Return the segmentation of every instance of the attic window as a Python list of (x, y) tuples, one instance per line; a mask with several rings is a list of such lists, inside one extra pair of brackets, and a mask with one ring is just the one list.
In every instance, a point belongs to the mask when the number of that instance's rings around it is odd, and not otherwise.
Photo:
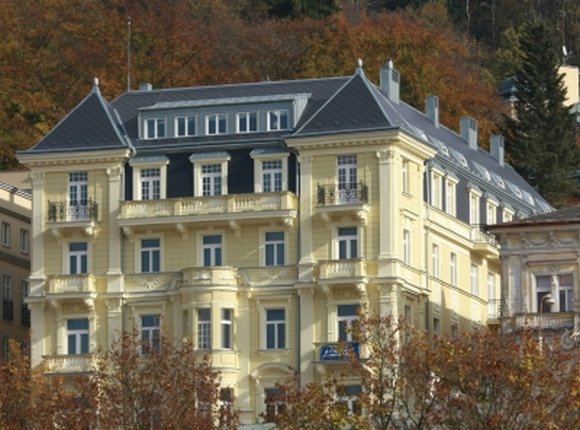
[(493, 180), (500, 188), (505, 189), (505, 184), (504, 180), (498, 175), (493, 173), (491, 175)]
[(226, 113), (217, 113), (215, 114), (208, 114), (206, 117), (206, 134), (209, 135), (225, 134), (227, 129), (226, 118)]
[(267, 116), (268, 125), (268, 130), (270, 131), (285, 130), (289, 128), (289, 123), (288, 119), (289, 115), (288, 110), (284, 109), (276, 110), (268, 111)]
[(529, 204), (534, 205), (534, 200), (530, 193), (524, 191), (523, 194), (525, 199)]
[(165, 118), (149, 118), (144, 121), (144, 135), (145, 139), (153, 139), (164, 138), (166, 134), (166, 123)]

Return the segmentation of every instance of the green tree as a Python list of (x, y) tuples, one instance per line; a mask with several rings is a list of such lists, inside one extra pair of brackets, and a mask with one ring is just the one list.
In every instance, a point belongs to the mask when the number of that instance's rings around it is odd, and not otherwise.
[(574, 192), (575, 186), (573, 174), (580, 164), (580, 150), (575, 141), (574, 119), (565, 103), (566, 91), (563, 85), (562, 76), (558, 71), (560, 64), (560, 47), (557, 39), (544, 21), (534, 16), (523, 27), (520, 40), (522, 53), (522, 61), (514, 76), (518, 99), (515, 103), (515, 117), (505, 116), (502, 128), (506, 138), (506, 149), (516, 170), (546, 198), (553, 204), (557, 206), (564, 204), (566, 198)]

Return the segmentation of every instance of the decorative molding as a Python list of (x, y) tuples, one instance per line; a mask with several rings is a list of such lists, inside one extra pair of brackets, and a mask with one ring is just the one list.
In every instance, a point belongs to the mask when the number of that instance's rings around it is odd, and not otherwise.
[(115, 298), (107, 299), (106, 301), (107, 311), (110, 313), (119, 313), (122, 311), (122, 307), (124, 303), (124, 299), (119, 297), (120, 298)]
[(238, 221), (232, 220), (230, 220), (229, 223), (229, 227), (233, 230), (234, 234), (236, 237), (240, 237), (241, 233), (241, 227)]
[(181, 238), (183, 239), (187, 239), (188, 237), (188, 231), (186, 226), (182, 223), (177, 223), (176, 225), (176, 229), (180, 235)]
[(379, 163), (384, 163), (390, 160), (394, 159), (396, 154), (394, 150), (380, 150), (382, 151), (377, 151), (376, 155), (379, 160)]

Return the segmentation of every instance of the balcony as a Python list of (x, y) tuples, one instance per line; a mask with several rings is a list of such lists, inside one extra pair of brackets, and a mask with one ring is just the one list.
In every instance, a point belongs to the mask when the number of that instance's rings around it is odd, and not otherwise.
[(367, 282), (367, 262), (363, 259), (349, 259), (347, 260), (333, 260), (320, 262), (319, 279), (320, 283), (334, 283), (357, 282)]
[(53, 233), (58, 238), (62, 236), (63, 231), (69, 231), (79, 229), (89, 236), (95, 236), (98, 231), (98, 203), (90, 199), (84, 204), (71, 205), (67, 202), (54, 202), (48, 201), (47, 222)]
[(330, 222), (332, 215), (350, 215), (366, 224), (368, 212), (368, 195), (369, 197), (368, 187), (365, 183), (360, 182), (351, 185), (347, 188), (336, 184), (317, 184), (317, 204), (319, 213), (325, 222)]
[(88, 274), (77, 274), (73, 275), (59, 275), (51, 276), (48, 280), (48, 294), (52, 294), (72, 296), (78, 295), (81, 296), (88, 295), (96, 292), (96, 287), (95, 276)]
[(501, 299), (490, 299), (492, 300), (488, 300), (488, 304), (487, 305), (488, 309), (488, 313), (487, 317), (488, 319), (488, 323), (493, 322), (498, 323), (501, 315), (500, 313), (501, 309), (500, 307), (501, 303)]
[(133, 293), (153, 291), (166, 291), (176, 283), (179, 278), (179, 273), (175, 272), (157, 272), (153, 273), (141, 273), (125, 275), (125, 291), (129, 293)]
[(231, 225), (238, 221), (272, 220), (278, 218), (287, 225), (291, 226), (296, 218), (298, 205), (296, 196), (289, 192), (277, 192), (279, 193), (239, 194), (234, 194), (215, 196), (194, 197), (159, 200), (126, 201), (122, 203), (118, 220), (121, 227), (129, 228), (133, 226), (148, 225), (177, 225), (182, 227), (186, 224), (193, 223), (203, 223), (219, 221), (226, 221)]
[(220, 266), (218, 267), (200, 267), (186, 268), (181, 271), (182, 277), (181, 283), (183, 287), (210, 286), (224, 286), (237, 287), (237, 272), (235, 268), (227, 266)]
[(471, 240), (474, 244), (474, 251), (480, 254), (486, 258), (494, 257), (499, 258), (499, 244), (496, 239), (494, 235), (487, 232), (487, 225), (471, 225)]
[(295, 266), (269, 266), (265, 267), (247, 268), (238, 271), (244, 283), (253, 287), (287, 286), (295, 284), (298, 276), (298, 268)]
[(360, 356), (360, 346), (358, 342), (336, 342), (334, 343), (329, 343), (321, 344), (319, 348), (319, 359), (321, 362), (336, 361), (348, 361), (353, 357), (358, 359)]
[(96, 360), (94, 354), (83, 354), (81, 355), (56, 355), (44, 357), (45, 358), (46, 370), (47, 373), (86, 373), (94, 370), (96, 366)]
[(526, 327), (531, 329), (538, 330), (541, 324), (542, 330), (555, 330), (572, 329), (574, 326), (574, 312), (547, 312), (542, 314), (534, 313), (518, 314), (511, 317), (511, 321), (512, 329), (516, 331)]

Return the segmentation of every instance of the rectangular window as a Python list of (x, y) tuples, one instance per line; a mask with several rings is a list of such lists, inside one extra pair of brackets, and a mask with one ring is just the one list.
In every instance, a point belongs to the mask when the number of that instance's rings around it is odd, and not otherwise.
[(20, 252), (24, 254), (28, 254), (29, 246), (29, 235), (28, 230), (22, 229), (20, 229)]
[(2, 222), (1, 226), (2, 230), (1, 233), (1, 237), (2, 245), (8, 247), (10, 246), (10, 224), (6, 223), (7, 222)]
[(225, 134), (227, 130), (226, 121), (226, 113), (218, 113), (216, 114), (210, 114), (206, 116), (206, 134), (209, 135)]
[(198, 318), (197, 343), (198, 349), (208, 350), (211, 349), (211, 312), (210, 308), (204, 308), (202, 309), (198, 309)]
[(347, 385), (345, 386), (339, 386), (337, 389), (337, 397), (338, 403), (344, 405), (347, 410), (349, 415), (361, 415), (362, 411), (360, 402), (359, 397), (362, 392), (362, 385)]
[(196, 136), (196, 116), (181, 116), (175, 118), (175, 136), (179, 137)]
[(233, 309), (225, 308), (221, 308), (221, 323), (220, 321), (221, 328), (221, 349), (233, 349)]
[(358, 315), (360, 307), (358, 304), (347, 304), (343, 305), (338, 305), (337, 308), (338, 337), (338, 341), (343, 341), (350, 342), (354, 340), (353, 333), (354, 328), (359, 316)]
[(209, 267), (214, 266), (222, 266), (222, 235), (204, 235), (202, 241), (203, 266)]
[(286, 340), (285, 342), (286, 334), (285, 309), (266, 309), (266, 349), (286, 349)]
[(222, 173), (221, 164), (210, 164), (208, 165), (202, 165), (201, 177), (202, 181), (202, 195), (207, 196), (222, 195)]
[(479, 225), (480, 223), (480, 206), (479, 204), (480, 196), (472, 192), (471, 194), (470, 192), (470, 223), (472, 226)]
[(406, 194), (410, 194), (410, 186), (409, 167), (410, 163), (409, 160), (403, 159), (402, 164), (402, 192)]
[(72, 220), (83, 220), (88, 219), (89, 215), (88, 198), (88, 175), (86, 171), (69, 172), (69, 192), (68, 196), (69, 210), (68, 218)]
[(502, 220), (504, 222), (509, 222), (513, 220), (513, 215), (510, 211), (506, 210), (503, 211)]
[(151, 139), (164, 138), (166, 131), (166, 126), (165, 128), (166, 123), (164, 118), (150, 118), (145, 120), (145, 129), (144, 131), (145, 139)]
[(409, 230), (404, 229), (403, 232), (403, 262), (408, 265), (412, 264), (411, 263), (411, 235)]
[(455, 253), (451, 252), (450, 257), (450, 284), (455, 287), (457, 287), (458, 271), (457, 255)]
[(84, 354), (89, 353), (89, 322), (88, 318), (81, 318), (77, 319), (67, 319), (67, 342), (68, 348), (67, 352), (69, 355)]
[(492, 225), (496, 223), (497, 221), (497, 206), (490, 202), (486, 202), (486, 222), (488, 225)]
[(141, 200), (156, 200), (160, 199), (161, 172), (160, 168), (149, 168), (141, 170)]
[(3, 319), (7, 321), (13, 321), (13, 311), (14, 309), (12, 295), (12, 276), (5, 274), (2, 277), (2, 287), (3, 309)]
[(439, 278), (440, 276), (440, 266), (439, 251), (439, 247), (437, 244), (433, 244), (432, 247), (432, 276)]
[(445, 209), (447, 213), (453, 216), (456, 216), (456, 183), (448, 179), (446, 182), (446, 207)]
[(432, 177), (431, 200), (431, 205), (437, 208), (442, 209), (442, 181), (443, 177), (435, 172), (431, 172)]
[(141, 239), (141, 273), (147, 273), (160, 272), (160, 239), (154, 238), (148, 239)]
[(436, 317), (434, 317), (433, 320), (433, 333), (436, 335), (440, 335), (440, 319)]
[(88, 273), (88, 244), (85, 242), (70, 242), (69, 245), (69, 274), (84, 274)]
[(283, 130), (287, 130), (289, 128), (288, 115), (288, 110), (273, 110), (268, 112), (267, 116), (268, 122), (267, 126), (269, 131)]
[(266, 160), (262, 162), (262, 172), (263, 192), (278, 192), (282, 190), (282, 160)]
[(142, 354), (146, 354), (152, 351), (159, 351), (160, 347), (160, 315), (141, 315), (141, 336)]
[(475, 264), (471, 264), (470, 273), (470, 290), (471, 294), (475, 295), (479, 295), (479, 289), (478, 270), (478, 266)]
[(283, 266), (285, 263), (285, 238), (284, 232), (265, 232), (265, 266)]
[(338, 255), (339, 259), (353, 259), (358, 257), (358, 232), (356, 227), (343, 227), (338, 229)]
[(256, 112), (241, 112), (237, 114), (237, 133), (244, 133), (253, 132), (257, 131), (257, 116)]
[(357, 198), (356, 188), (357, 176), (357, 159), (356, 155), (341, 155), (337, 157), (337, 168), (338, 190), (338, 199), (339, 203), (347, 203), (356, 202)]
[[(544, 307), (542, 313), (553, 312), (573, 312), (573, 301), (574, 283), (572, 274), (562, 274), (560, 275), (546, 275), (536, 276), (536, 312), (539, 312), (540, 306)], [(554, 301), (554, 305), (550, 306), (543, 298), (550, 293)]]
[(27, 280), (22, 280), (21, 283), (21, 324), (26, 327), (30, 327), (30, 311), (26, 302), (29, 292), (29, 284)]
[(265, 388), (265, 404), (266, 408), (265, 419), (266, 422), (274, 422), (277, 415), (283, 412), (286, 406), (281, 397), (282, 391), (278, 388)]

